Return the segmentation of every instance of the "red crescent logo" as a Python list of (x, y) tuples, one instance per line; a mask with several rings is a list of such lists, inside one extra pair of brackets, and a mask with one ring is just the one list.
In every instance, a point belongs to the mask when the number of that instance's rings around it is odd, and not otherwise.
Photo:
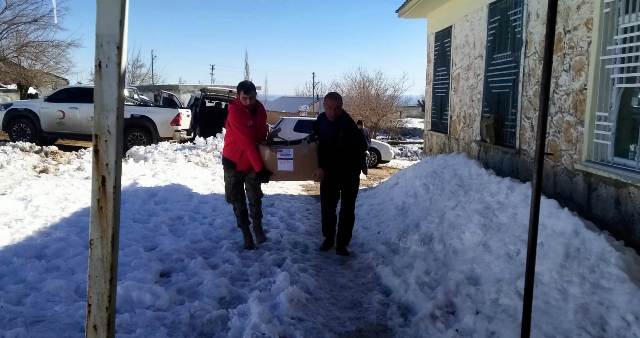
[(62, 120), (63, 119), (66, 117), (66, 113), (62, 110), (59, 110), (56, 112), (60, 113), (61, 116), (58, 119)]

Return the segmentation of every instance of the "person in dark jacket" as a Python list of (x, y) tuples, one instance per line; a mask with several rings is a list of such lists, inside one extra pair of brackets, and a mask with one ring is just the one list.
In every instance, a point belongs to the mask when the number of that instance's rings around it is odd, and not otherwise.
[[(367, 146), (370, 147), (371, 145), (371, 140), (370, 133), (369, 129), (364, 127), (364, 123), (362, 120), (358, 120), (356, 123), (359, 129), (363, 134), (367, 143)], [(369, 155), (368, 151), (366, 152), (365, 153), (365, 157), (363, 161), (362, 167), (362, 171), (364, 175), (368, 175), (368, 165), (367, 156)]]
[[(255, 85), (251, 82), (246, 80), (239, 83), (237, 87), (237, 97), (228, 105), (228, 115), (225, 125), (226, 131), (222, 153), (225, 187), (225, 197), (227, 202), (232, 205), (238, 226), (242, 232), (244, 240), (244, 248), (250, 250), (255, 249), (254, 239), (249, 227), (252, 222), (256, 241), (260, 244), (267, 240), (262, 225), (262, 196), (261, 183), (267, 183), (272, 173), (265, 168), (258, 150), (258, 144), (266, 139), (268, 131), (268, 126), (266, 122), (266, 112), (264, 106), (256, 99), (257, 93)], [(247, 198), (249, 202), (250, 214), (246, 202)]]
[(368, 128), (364, 127), (364, 123), (362, 120), (358, 120), (356, 123), (358, 127), (363, 134), (365, 138), (368, 145), (370, 146), (371, 142), (370, 131)]
[[(314, 131), (318, 138), (318, 161), (319, 167), (314, 174), (315, 181), (320, 181), (321, 209), (323, 241), (320, 250), (327, 251), (336, 246), (336, 254), (344, 256), (349, 256), (348, 246), (351, 240), (355, 219), (355, 204), (359, 187), (361, 166), (368, 146), (364, 136), (348, 113), (343, 110), (342, 96), (335, 92), (326, 94), (323, 101), (325, 112), (319, 115), (314, 126)], [(341, 202), (339, 217), (335, 217), (338, 200)], [(336, 222), (338, 230), (336, 235)]]

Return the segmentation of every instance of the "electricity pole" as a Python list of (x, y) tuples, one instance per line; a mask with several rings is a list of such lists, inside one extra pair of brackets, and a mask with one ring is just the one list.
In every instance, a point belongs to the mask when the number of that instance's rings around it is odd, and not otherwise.
[(321, 83), (315, 81), (315, 72), (312, 72), (312, 113), (316, 114), (315, 113), (316, 94), (316, 86), (317, 86)]
[(315, 114), (315, 101), (314, 103), (315, 95), (315, 72), (312, 72), (312, 114)]
[(152, 85), (155, 85), (154, 67), (154, 63), (156, 58), (157, 58), (157, 55), (154, 55), (154, 51), (152, 49), (151, 51), (151, 79)]
[(210, 66), (210, 70), (211, 84), (212, 86), (215, 82), (214, 72), (215, 70), (215, 64), (211, 64)]

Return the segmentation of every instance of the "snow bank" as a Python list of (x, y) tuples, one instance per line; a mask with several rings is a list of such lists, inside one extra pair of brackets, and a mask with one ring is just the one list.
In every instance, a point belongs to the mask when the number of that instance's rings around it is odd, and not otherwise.
[[(494, 176), (460, 154), (428, 158), (405, 169), (377, 187), (362, 190), (358, 198), (357, 222), (351, 247), (355, 255), (347, 259), (316, 250), (321, 240), (319, 199), (303, 195), (303, 182), (274, 182), (264, 185), (264, 223), (270, 240), (252, 252), (244, 251), (230, 206), (225, 202), (220, 155), (222, 140), (221, 136), (187, 144), (165, 143), (130, 150), (123, 161), (122, 196), (117, 309), (117, 337), (183, 337), (190, 336), (245, 337), (261, 336), (304, 337), (363, 336), (432, 337), (514, 337), (519, 331), (530, 187), (526, 184)], [(83, 336), (86, 292), (91, 165), (91, 150), (64, 154), (55, 148), (11, 143), (0, 146), (0, 277), (0, 337), (42, 337)], [(639, 299), (640, 261), (637, 255), (547, 198), (542, 205), (533, 337), (617, 337), (640, 336)], [(415, 162), (395, 160), (390, 164), (403, 168)]]
[(400, 144), (392, 146), (394, 154), (394, 158), (403, 160), (416, 161), (420, 160), (424, 157), (423, 146), (422, 144)]
[[(358, 201), (356, 235), (373, 247), (373, 256), (379, 257), (377, 269), (384, 283), (391, 287), (393, 300), (408, 304), (406, 323), (399, 320), (397, 336), (452, 337), (515, 337), (519, 335), (530, 196), (530, 185), (495, 176), (461, 154), (429, 158), (400, 172), (376, 188), (363, 192)], [(624, 247), (606, 234), (599, 232), (553, 200), (544, 199), (542, 205), (532, 333), (533, 337), (640, 337), (640, 259), (632, 250)]]
[[(334, 254), (318, 255), (320, 228), (318, 200), (301, 194), (304, 188), (296, 182), (275, 182), (264, 185), (264, 226), (270, 239), (254, 252), (242, 251), (242, 241), (230, 206), (225, 202), (220, 157), (222, 137), (186, 144), (164, 143), (130, 150), (123, 164), (117, 307), (117, 337), (182, 337), (205, 336), (225, 337), (284, 336), (290, 337), (335, 336), (383, 320), (385, 311), (384, 297), (372, 264), (364, 258), (346, 263)], [(0, 337), (79, 337), (83, 335), (86, 301), (91, 158), (89, 149), (70, 154), (26, 144), (0, 145), (0, 182), (3, 186), (0, 195)], [(349, 312), (364, 308), (373, 310)]]

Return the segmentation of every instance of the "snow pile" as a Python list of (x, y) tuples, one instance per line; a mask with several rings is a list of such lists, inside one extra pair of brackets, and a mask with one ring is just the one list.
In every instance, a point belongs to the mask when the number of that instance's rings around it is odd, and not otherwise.
[[(268, 336), (304, 337), (318, 335), (334, 336), (356, 330), (364, 330), (384, 321), (387, 305), (373, 265), (366, 257), (346, 262), (332, 253), (320, 255), (317, 250), (320, 240), (319, 202), (314, 197), (301, 195), (302, 185), (290, 182), (270, 183), (264, 186), (264, 224), (270, 240), (252, 252), (242, 251), (242, 241), (230, 206), (225, 202), (219, 151), (223, 140), (219, 137), (188, 144), (163, 143), (143, 148), (132, 149), (123, 163), (117, 310), (117, 337)], [(41, 148), (33, 147), (27, 152), (12, 144), (0, 147), (3, 166), (0, 172), (3, 189), (0, 195), (0, 294), (0, 337), (54, 337), (83, 335), (86, 301), (91, 159), (89, 150), (72, 155), (69, 163), (52, 163), (52, 173), (37, 173), (32, 166), (50, 161)]]
[[(406, 322), (398, 321), (397, 336), (454, 337), (514, 337), (519, 335), (529, 210), (530, 185), (494, 176), (461, 154), (429, 158), (397, 174), (376, 188), (363, 192), (358, 201), (356, 235), (373, 246), (373, 257), (380, 257), (377, 269), (384, 283), (392, 289), (392, 297), (397, 302), (409, 304)], [(533, 337), (640, 337), (640, 259), (632, 250), (624, 247), (606, 234), (599, 232), (553, 200), (544, 199), (542, 205), (533, 319)]]
[(423, 144), (400, 144), (392, 146), (394, 153), (394, 158), (412, 161), (417, 161), (421, 159), (424, 155), (423, 148)]
[(388, 167), (398, 169), (404, 169), (409, 167), (419, 162), (409, 160), (399, 159), (394, 159), (387, 163), (386, 163), (381, 166)]
[(182, 164), (191, 163), (204, 167), (212, 167), (221, 164), (219, 153), (220, 155), (223, 145), (223, 138), (210, 137), (206, 139), (199, 137), (192, 143), (172, 143), (164, 142), (146, 147), (137, 146), (130, 149), (127, 153), (126, 157), (129, 162), (144, 162), (148, 164), (178, 163)]
[(91, 166), (91, 152), (84, 150), (74, 153), (65, 153), (60, 151), (55, 147), (41, 147), (27, 143), (9, 143), (0, 147), (0, 213), (3, 217), (0, 223), (0, 248), (5, 245), (17, 242), (43, 228), (60, 220), (74, 211), (89, 205)]
[[(356, 254), (348, 259), (316, 250), (321, 240), (319, 199), (303, 195), (303, 182), (274, 182), (264, 185), (264, 224), (270, 239), (255, 251), (244, 251), (233, 213), (225, 200), (220, 156), (222, 136), (188, 144), (164, 143), (129, 150), (123, 164), (117, 307), (117, 337), (251, 337), (255, 336), (306, 337), (358, 336), (363, 337), (517, 337), (520, 317), (530, 186), (492, 175), (467, 158), (457, 155), (428, 158), (403, 170), (378, 187), (362, 190), (358, 198), (356, 227), (351, 248)], [(83, 335), (86, 302), (89, 212), (91, 185), (91, 152), (61, 153), (54, 148), (11, 143), (0, 146), (0, 314), (0, 337), (54, 337)], [(552, 200), (544, 200), (542, 207), (533, 337), (609, 337), (640, 336), (640, 260), (636, 254), (595, 230)], [(401, 169), (415, 162), (394, 159), (391, 164)]]

